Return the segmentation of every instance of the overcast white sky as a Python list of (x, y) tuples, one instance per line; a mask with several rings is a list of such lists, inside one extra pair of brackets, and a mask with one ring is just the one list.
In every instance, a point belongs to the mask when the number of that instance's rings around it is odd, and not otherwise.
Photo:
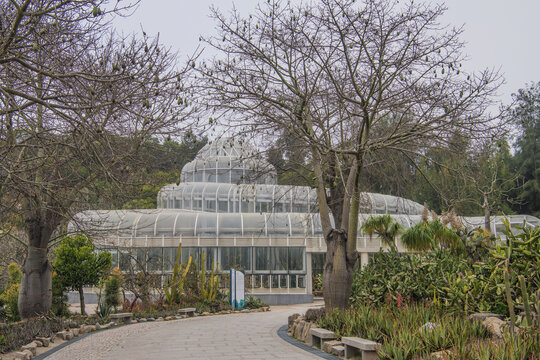
[[(463, 38), (467, 43), (465, 52), (471, 59), (465, 66), (472, 71), (487, 68), (500, 69), (507, 82), (500, 90), (500, 100), (507, 104), (511, 101), (511, 94), (524, 87), (527, 83), (540, 81), (540, 0), (445, 0), (448, 10), (442, 22), (457, 26), (465, 24), (465, 32)], [(214, 5), (226, 13), (234, 5), (243, 13), (247, 14), (255, 9), (258, 0), (142, 0), (140, 6), (131, 17), (116, 20), (115, 25), (118, 31), (128, 34), (134, 32), (140, 32), (141, 25), (150, 36), (160, 34), (161, 41), (179, 53), (181, 59), (192, 53), (199, 44), (199, 34), (210, 34), (214, 32), (214, 23), (209, 17), (209, 6)]]

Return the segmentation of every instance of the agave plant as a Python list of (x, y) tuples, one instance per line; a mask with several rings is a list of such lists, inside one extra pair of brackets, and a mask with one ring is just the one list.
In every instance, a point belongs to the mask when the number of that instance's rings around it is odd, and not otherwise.
[(395, 240), (398, 235), (402, 232), (402, 226), (393, 219), (390, 215), (386, 214), (387, 215), (375, 216), (370, 216), (362, 225), (363, 231), (367, 233), (370, 237), (374, 234), (378, 235), (384, 244), (389, 246), (395, 251)]

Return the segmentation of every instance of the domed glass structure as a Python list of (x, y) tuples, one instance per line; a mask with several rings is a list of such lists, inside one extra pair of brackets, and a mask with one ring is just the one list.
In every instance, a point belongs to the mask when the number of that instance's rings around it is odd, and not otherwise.
[[(306, 186), (277, 185), (277, 173), (271, 164), (261, 158), (253, 146), (240, 140), (228, 138), (214, 141), (203, 147), (194, 160), (183, 167), (180, 184), (168, 184), (159, 191), (157, 198), (158, 209), (86, 211), (78, 214), (69, 226), (70, 231), (82, 230), (91, 235), (101, 250), (112, 252), (114, 265), (125, 271), (137, 264), (152, 273), (162, 275), (162, 282), (172, 270), (178, 245), (182, 244), (182, 261), (186, 262), (190, 255), (199, 268), (217, 266), (222, 275), (220, 286), (227, 287), (227, 270), (232, 267), (244, 270), (248, 282), (247, 291), (271, 304), (308, 302), (312, 300), (311, 274), (322, 272), (326, 247), (322, 231), (315, 190)], [(374, 214), (391, 214), (405, 229), (421, 221), (422, 205), (402, 197), (372, 193), (362, 193), (357, 249), (364, 264), (368, 259), (368, 254), (377, 252), (384, 247), (380, 240), (361, 233), (361, 223)], [(540, 225), (540, 219), (528, 216), (514, 216), (509, 218), (512, 224), (522, 224), (525, 218), (530, 225)], [(484, 217), (462, 218), (469, 227), (482, 226)], [(496, 234), (502, 230), (501, 217), (492, 217), (492, 228)], [(398, 241), (397, 251), (407, 251)]]

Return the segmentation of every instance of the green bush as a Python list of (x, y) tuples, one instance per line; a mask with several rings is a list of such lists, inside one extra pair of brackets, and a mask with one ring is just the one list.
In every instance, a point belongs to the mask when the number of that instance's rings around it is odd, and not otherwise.
[(262, 307), (266, 307), (269, 305), (260, 299), (250, 295), (246, 299), (244, 307), (248, 309), (257, 309)]
[(51, 313), (55, 316), (68, 316), (69, 314), (67, 303), (68, 298), (66, 294), (66, 288), (62, 278), (55, 271), (52, 276), (52, 298)]
[(20, 284), (22, 276), (22, 273), (17, 263), (10, 263), (7, 268), (8, 272), (8, 285), (10, 286), (14, 284)]
[(34, 318), (19, 322), (4, 324), (0, 324), (0, 352), (5, 353), (16, 350), (22, 346), (31, 342), (37, 337), (52, 337), (56, 332), (61, 331), (64, 327), (63, 320), (59, 318), (43, 318)]
[(20, 320), (18, 309), (18, 299), (20, 284), (16, 283), (17, 284), (13, 284), (0, 295), (0, 300), (4, 305), (4, 311), (3, 315), (6, 317), (5, 320), (12, 322)]
[(105, 305), (110, 308), (116, 309), (121, 303), (120, 294), (120, 290), (122, 283), (123, 278), (121, 273), (119, 269), (115, 268), (112, 275), (108, 276), (104, 283), (105, 291)]
[(466, 317), (458, 314), (443, 314), (436, 306), (417, 304), (399, 307), (393, 304), (386, 304), (375, 307), (371, 306), (357, 306), (348, 310), (335, 309), (324, 314), (317, 323), (321, 327), (333, 331), (338, 337), (347, 336), (356, 336), (381, 343), (383, 347), (378, 351), (380, 359), (411, 359), (417, 356), (426, 356), (434, 352), (461, 346), (476, 339), (488, 339), (489, 334), (482, 324), (476, 321), (472, 322)]

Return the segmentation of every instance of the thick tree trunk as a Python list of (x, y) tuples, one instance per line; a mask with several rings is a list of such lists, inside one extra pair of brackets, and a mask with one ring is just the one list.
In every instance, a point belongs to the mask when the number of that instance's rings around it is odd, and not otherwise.
[(347, 308), (348, 302), (351, 292), (354, 272), (354, 266), (357, 254), (347, 254), (347, 232), (343, 230), (331, 229), (326, 236), (327, 251), (325, 264), (323, 272), (323, 293), (326, 309), (337, 308)]
[(84, 293), (83, 287), (82, 286), (77, 290), (79, 290), (80, 304), (81, 311), (81, 315), (86, 315), (85, 310)]
[(52, 268), (47, 257), (47, 248), (41, 248), (30, 246), (28, 249), (28, 253), (23, 266), (21, 284), (18, 300), (18, 308), (20, 316), (24, 319), (49, 312), (52, 301)]

